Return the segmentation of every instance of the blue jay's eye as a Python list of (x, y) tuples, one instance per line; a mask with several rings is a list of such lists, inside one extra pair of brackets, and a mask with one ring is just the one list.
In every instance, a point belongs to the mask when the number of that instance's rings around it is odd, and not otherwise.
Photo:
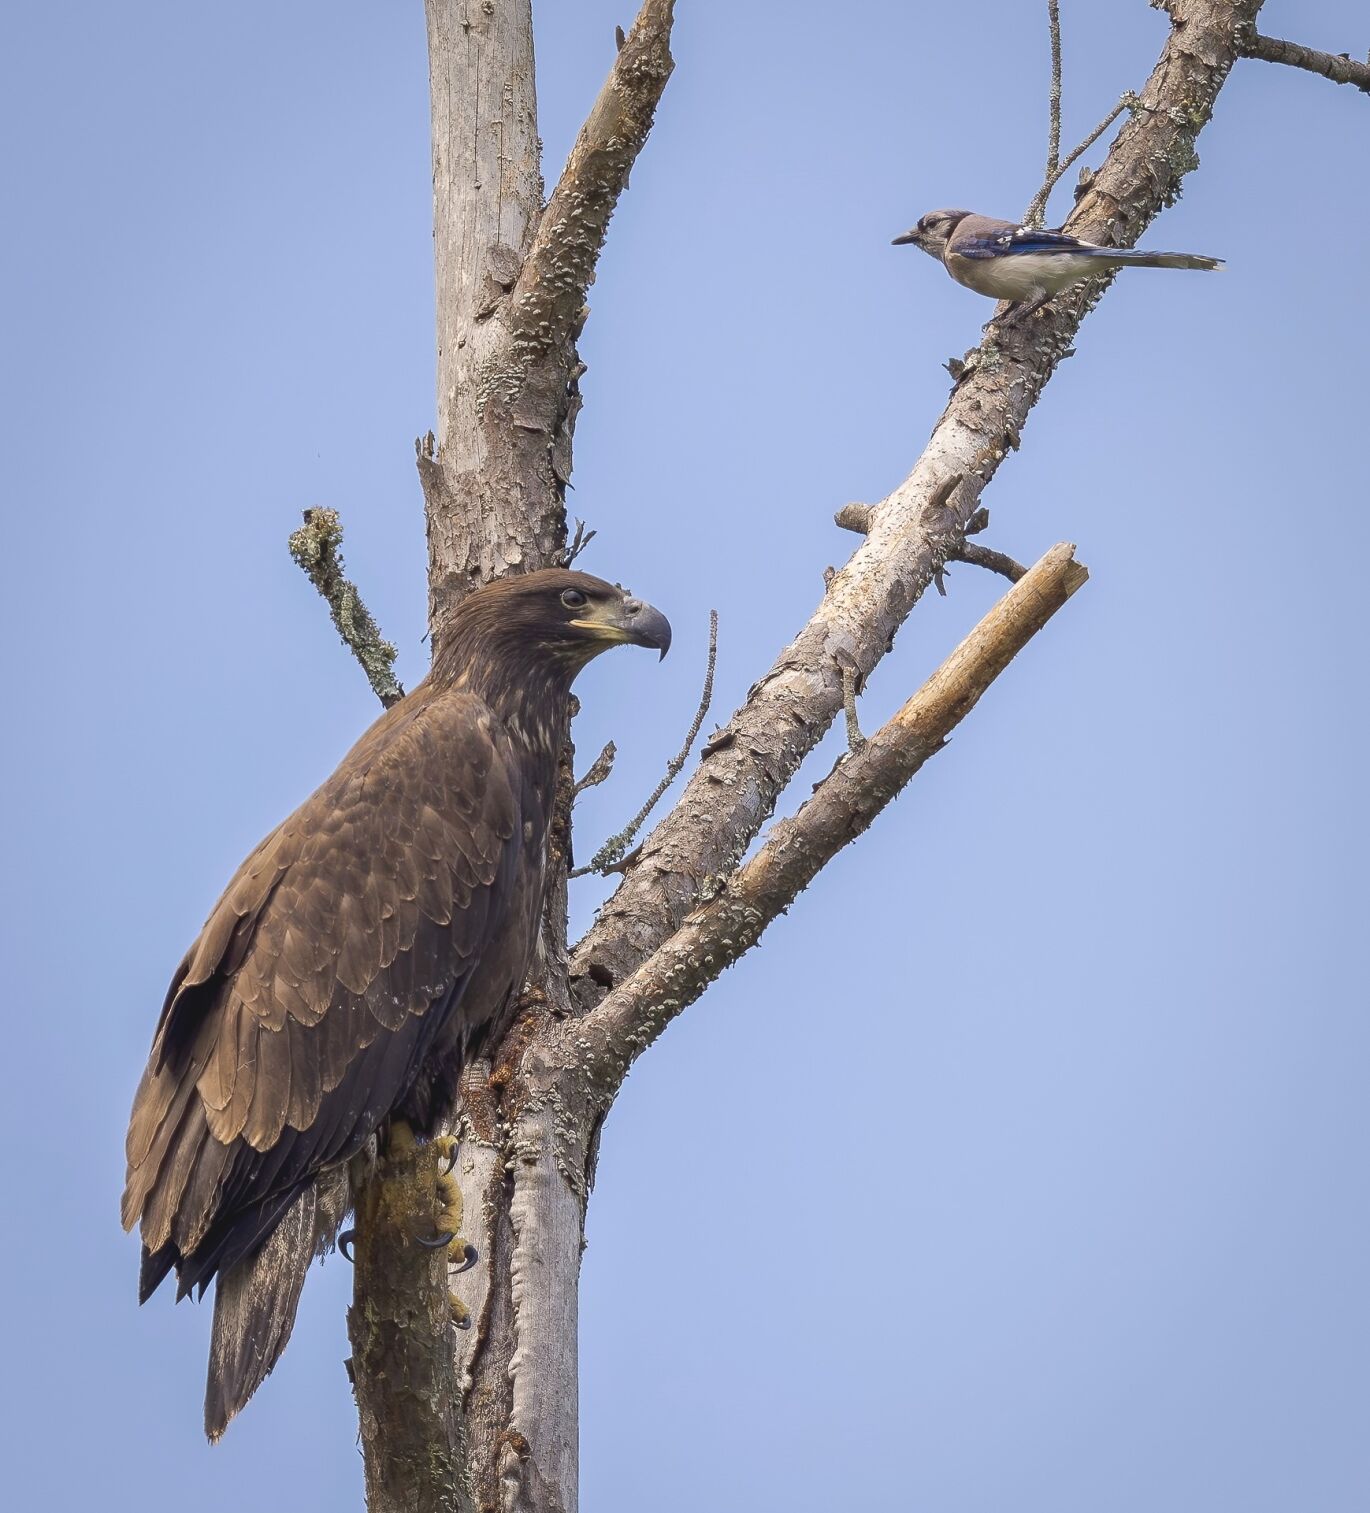
[(579, 609), (587, 603), (586, 595), (581, 591), (574, 589), (566, 589), (561, 596), (561, 602), (569, 609)]

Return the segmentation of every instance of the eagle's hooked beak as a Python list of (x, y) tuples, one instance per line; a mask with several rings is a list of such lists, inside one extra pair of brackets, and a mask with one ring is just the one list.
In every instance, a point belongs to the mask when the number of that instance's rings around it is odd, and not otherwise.
[(577, 619), (571, 623), (599, 638), (614, 643), (630, 643), (658, 649), (663, 659), (671, 644), (671, 626), (664, 615), (647, 602), (626, 596), (617, 606), (607, 606), (593, 618)]

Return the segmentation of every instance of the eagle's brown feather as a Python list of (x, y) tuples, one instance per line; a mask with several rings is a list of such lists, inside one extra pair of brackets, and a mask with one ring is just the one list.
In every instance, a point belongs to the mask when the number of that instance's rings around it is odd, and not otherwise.
[[(471, 904), (513, 868), (520, 807), (513, 791), (513, 752), (499, 752), (482, 702), (468, 693), (425, 689), (381, 717), (335, 774), (247, 862), (210, 915), (163, 1021), (131, 1122), (126, 1221), (145, 1211), (145, 1241), (154, 1252), (167, 1243), (184, 1199), (192, 1198), (180, 1225), (185, 1236), (202, 1235), (219, 1186), (241, 1168), (261, 1169), (253, 1158), (324, 1118), (329, 1130), (325, 1156), (334, 1160), (360, 1146), (375, 1127), (374, 1107), (388, 1112), (408, 1091), (404, 1085), (378, 1086), (371, 1071), (386, 1068), (402, 1081), (410, 1074), (410, 1054), (369, 1055), (378, 1041), (405, 1030), (467, 977), (487, 944), (492, 910)], [(274, 1162), (270, 1188), (253, 1193), (258, 1202), (286, 1190), (304, 1175), (297, 1160)], [(192, 1195), (187, 1188), (205, 1141), (224, 1148), (227, 1160), (210, 1153)], [(212, 1187), (205, 1173), (217, 1167), (220, 1181)], [(473, 772), (480, 775), (474, 792), (464, 788)], [(226, 972), (230, 944), (239, 960)]]
[[(264, 1376), (285, 1343), (309, 1254), (298, 1254), (301, 1215), (338, 1209), (304, 1195), (358, 1151), (388, 1116), (402, 1115), (423, 1132), (450, 1106), (469, 1049), (500, 1029), (525, 975), (535, 940), (556, 761), (574, 672), (607, 643), (627, 639), (665, 647), (670, 629), (648, 605), (645, 616), (613, 586), (579, 573), (555, 571), (501, 581), (465, 600), (431, 678), (376, 720), (328, 780), (244, 860), (172, 978), (128, 1131), (124, 1224), (140, 1223), (145, 1254), (139, 1290), (145, 1298), (174, 1267), (182, 1294), (221, 1273), (232, 1278), (214, 1326), (209, 1428), (216, 1435)], [(599, 607), (612, 634), (596, 638), (589, 611), (565, 608), (567, 590)]]

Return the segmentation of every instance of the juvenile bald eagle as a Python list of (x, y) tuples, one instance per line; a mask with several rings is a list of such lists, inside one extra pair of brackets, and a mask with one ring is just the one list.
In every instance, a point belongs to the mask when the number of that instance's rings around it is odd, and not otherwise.
[(504, 1030), (530, 963), (541, 912), (545, 850), (560, 745), (573, 678), (597, 653), (622, 642), (667, 650), (671, 629), (662, 614), (599, 578), (563, 569), (498, 580), (460, 603), (428, 679), (376, 720), (325, 783), (259, 845), (240, 867), (173, 976), (131, 1115), (122, 1214), (126, 1229), (142, 1222), (141, 1301), (175, 1268), (180, 1296), (218, 1276), (204, 1425), (215, 1440), (269, 1372), (289, 1337), (305, 1273), (316, 1248), (334, 1233), (349, 1202), (343, 1167), (392, 1116), (426, 1135), (452, 1109), (463, 1062)]

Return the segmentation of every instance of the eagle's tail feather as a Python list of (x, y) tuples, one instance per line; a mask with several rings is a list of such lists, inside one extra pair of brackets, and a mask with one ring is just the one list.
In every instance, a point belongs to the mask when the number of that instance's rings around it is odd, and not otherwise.
[(312, 1182), (294, 1200), (258, 1251), (220, 1272), (215, 1283), (215, 1297), (205, 1407), (205, 1433), (215, 1443), (272, 1369), (289, 1340), (305, 1277), (315, 1253), (317, 1190)]

